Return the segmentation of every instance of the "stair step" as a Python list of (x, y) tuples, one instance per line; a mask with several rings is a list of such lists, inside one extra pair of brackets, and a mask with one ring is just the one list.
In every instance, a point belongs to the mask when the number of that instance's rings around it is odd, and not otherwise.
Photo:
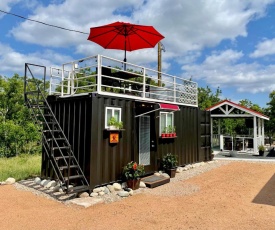
[[(60, 157), (55, 157), (56, 162), (57, 161), (61, 159), (69, 159), (70, 157), (68, 156), (58, 156)], [(71, 157), (72, 158), (72, 155)]]
[(27, 91), (29, 92), (25, 92), (25, 94), (38, 94), (40, 92), (38, 91)]
[(60, 130), (43, 130), (44, 133), (49, 132), (63, 132)]
[(54, 138), (51, 138), (47, 139), (47, 141), (51, 141), (55, 139), (57, 141), (65, 141), (67, 139), (63, 138), (56, 138), (52, 139)]
[(89, 186), (83, 185), (80, 186), (72, 187), (68, 189), (67, 193), (74, 193), (88, 191), (90, 190)]
[[(62, 166), (58, 168), (61, 170), (61, 171), (65, 169), (68, 169), (68, 166)], [(70, 169), (73, 169), (78, 168), (78, 165), (70, 165)]]
[[(52, 114), (43, 114), (45, 117), (53, 117)], [(41, 115), (41, 114), (37, 114), (40, 115)]]
[(64, 176), (65, 181), (70, 180), (81, 178), (83, 178), (83, 175), (73, 175), (75, 176), (65, 177)]
[(49, 108), (44, 104), (40, 104), (34, 103), (36, 104), (30, 104), (30, 106), (34, 108), (39, 108), (37, 107), (42, 108)]
[(45, 121), (42, 123), (49, 124), (57, 124), (57, 122), (53, 121), (48, 121), (50, 122)]
[(65, 149), (70, 149), (70, 147), (68, 146), (62, 146), (60, 147), (53, 147), (52, 150)]

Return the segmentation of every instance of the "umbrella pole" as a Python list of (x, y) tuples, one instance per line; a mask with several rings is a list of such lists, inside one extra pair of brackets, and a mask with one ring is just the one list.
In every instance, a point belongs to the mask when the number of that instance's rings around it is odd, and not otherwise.
[(124, 70), (126, 70), (126, 60), (127, 62), (126, 55), (126, 35), (125, 38), (125, 44), (123, 45), (125, 45), (124, 49), (125, 47), (124, 52), (125, 50), (124, 61)]
[(127, 62), (126, 55), (126, 49), (125, 51), (124, 64), (124, 70), (126, 70), (126, 60)]

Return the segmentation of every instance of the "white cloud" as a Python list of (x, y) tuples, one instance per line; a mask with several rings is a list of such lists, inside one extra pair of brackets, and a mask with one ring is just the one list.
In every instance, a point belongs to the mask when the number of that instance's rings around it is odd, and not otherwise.
[[(12, 6), (20, 2), (21, 1), (23, 0), (1, 0), (0, 3), (0, 9), (4, 11), (8, 12), (10, 11)], [(6, 14), (1, 12), (0, 13), (0, 19), (5, 16), (6, 16)]]
[(219, 53), (214, 53), (206, 58), (201, 64), (195, 64), (185, 65), (182, 67), (186, 72), (183, 77), (187, 78), (191, 75), (193, 76), (193, 80), (199, 80), (203, 79), (208, 84), (213, 87), (219, 87), (223, 89), (231, 87), (236, 89), (239, 92), (246, 92), (250, 93), (267, 92), (274, 90), (275, 86), (274, 80), (275, 76), (275, 65), (263, 66), (259, 64), (255, 63), (250, 64), (242, 63), (237, 63), (243, 54), (239, 52), (231, 50), (226, 50)]
[(16, 73), (22, 76), (23, 76), (24, 72), (24, 64), (27, 63), (32, 63), (45, 66), (47, 67), (51, 67), (56, 66), (56, 62), (57, 63), (59, 68), (62, 62), (63, 63), (67, 61), (72, 60), (72, 57), (55, 53), (50, 50), (46, 50), (41, 52), (36, 52), (32, 53), (24, 54), (17, 52), (7, 45), (5, 44), (1, 44), (0, 42), (0, 65), (1, 67), (0, 71), (0, 75), (5, 76), (10, 76)]
[[(115, 21), (127, 21), (141, 24), (152, 25), (166, 37), (163, 41), (167, 51), (165, 56), (171, 58), (182, 56), (187, 52), (200, 50), (206, 47), (212, 47), (218, 44), (224, 39), (229, 39), (233, 40), (238, 36), (247, 36), (246, 26), (251, 19), (264, 14), (265, 8), (271, 0), (261, 1), (247, 0), (243, 1), (235, 0), (230, 1), (224, 0), (210, 0), (206, 1), (202, 0), (190, 1), (174, 0), (172, 5), (170, 0), (148, 0), (143, 2), (138, 0), (125, 1), (121, 0), (116, 1), (108, 0), (97, 1), (83, 0), (80, 2), (76, 0), (69, 0), (57, 5), (39, 6), (29, 17), (32, 19), (59, 26), (89, 33), (89, 28), (95, 26), (106, 24)], [(75, 47), (76, 51), (85, 53), (85, 50), (90, 49), (100, 50), (96, 44), (86, 41), (88, 35), (64, 31), (28, 21), (25, 21), (11, 31), (14, 36), (17, 40), (48, 47)]]
[[(162, 63), (163, 71), (169, 70), (172, 66), (172, 60), (182, 65), (187, 77), (193, 76), (193, 79), (205, 79), (207, 83), (213, 86), (234, 87), (241, 92), (266, 92), (275, 87), (273, 82), (275, 66), (270, 65), (265, 68), (257, 63), (246, 64), (240, 62), (245, 53), (229, 49), (222, 52), (214, 52), (209, 56), (205, 58), (202, 64), (195, 64), (206, 47), (214, 47), (224, 40), (228, 39), (233, 41), (240, 36), (247, 36), (247, 24), (253, 20), (264, 16), (266, 7), (275, 0), (264, 0), (260, 1), (250, 0), (197, 0), (193, 1), (185, 0), (148, 0), (144, 1), (136, 0), (106, 0), (96, 1), (84, 0), (80, 1), (74, 0), (57, 1), (45, 6), (41, 5), (37, 6), (35, 1), (29, 1), (32, 7), (36, 7), (28, 17), (32, 19), (55, 25), (88, 33), (90, 27), (102, 25), (115, 21), (125, 21), (139, 24), (152, 25), (166, 37), (162, 42), (167, 50), (162, 56)], [(94, 43), (87, 40), (88, 34), (73, 33), (28, 21), (24, 21), (9, 31), (18, 42), (37, 45), (37, 52), (22, 54), (10, 48), (9, 52), (0, 55), (0, 64), (8, 70), (16, 72), (22, 71), (23, 63), (27, 62), (45, 65), (57, 65), (73, 59), (58, 52), (66, 49), (73, 50), (71, 56), (78, 55), (89, 56), (100, 54), (113, 57), (119, 60), (123, 60), (124, 52), (116, 50), (106, 50)], [(152, 66), (156, 70), (157, 54), (157, 47), (153, 49), (144, 49), (126, 53), (128, 62)], [(251, 55), (260, 57), (264, 50), (259, 43), (256, 51)], [(10, 4), (15, 1), (4, 1)], [(53, 47), (56, 53), (50, 51)]]
[(266, 40), (257, 44), (256, 49), (251, 55), (250, 53), (250, 57), (255, 58), (263, 57), (268, 55), (272, 55), (275, 54), (275, 39), (269, 39), (271, 40)]

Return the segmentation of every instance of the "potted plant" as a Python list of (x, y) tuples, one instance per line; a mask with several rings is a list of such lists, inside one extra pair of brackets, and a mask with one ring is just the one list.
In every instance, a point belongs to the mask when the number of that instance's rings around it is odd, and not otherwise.
[(176, 137), (176, 126), (173, 126), (173, 137)]
[(123, 122), (121, 121), (119, 122), (117, 122), (115, 126), (119, 129), (123, 129)]
[(238, 152), (237, 151), (236, 147), (237, 145), (236, 146), (237, 142), (236, 133), (234, 132), (231, 133), (232, 139), (232, 149), (233, 150), (229, 151), (230, 156), (232, 157), (236, 157)]
[(123, 127), (123, 123), (121, 120), (120, 122), (118, 121), (117, 120), (115, 117), (111, 117), (108, 122), (109, 129), (111, 130), (122, 129)]
[(259, 156), (263, 156), (264, 154), (265, 149), (264, 145), (259, 145), (258, 148), (259, 152)]
[(117, 121), (115, 117), (111, 117), (108, 122), (109, 129), (113, 130), (117, 129), (116, 128)]
[(165, 126), (161, 134), (161, 137), (165, 137), (166, 136), (167, 128)]
[(123, 167), (123, 173), (122, 171), (123, 177), (123, 179), (126, 180), (127, 186), (127, 187), (132, 189), (134, 190), (139, 188), (140, 181), (140, 177), (144, 175), (145, 173), (144, 165), (138, 164), (135, 162), (132, 161), (127, 164), (127, 165)]
[(165, 133), (165, 137), (169, 137), (169, 130), (168, 126), (166, 127), (165, 128), (166, 132)]
[(168, 127), (169, 138), (170, 137), (174, 136), (173, 135), (173, 128), (170, 124)]
[(161, 164), (162, 162), (162, 167), (165, 171), (171, 178), (175, 177), (177, 163), (178, 163), (176, 155), (169, 153), (167, 154), (163, 157)]

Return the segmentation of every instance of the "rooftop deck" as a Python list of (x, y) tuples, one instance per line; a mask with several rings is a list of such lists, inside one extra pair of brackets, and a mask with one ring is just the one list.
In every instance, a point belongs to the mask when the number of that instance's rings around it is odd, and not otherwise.
[(198, 90), (197, 83), (150, 69), (136, 65), (100, 55), (96, 55), (79, 60), (63, 64), (61, 68), (51, 68), (50, 90), (50, 94), (60, 95), (61, 97), (65, 97), (94, 92), (103, 95), (108, 95), (116, 97), (132, 98), (138, 100), (142, 100), (156, 102), (165, 102), (173, 104), (193, 106), (197, 108), (198, 102), (197, 96)]

